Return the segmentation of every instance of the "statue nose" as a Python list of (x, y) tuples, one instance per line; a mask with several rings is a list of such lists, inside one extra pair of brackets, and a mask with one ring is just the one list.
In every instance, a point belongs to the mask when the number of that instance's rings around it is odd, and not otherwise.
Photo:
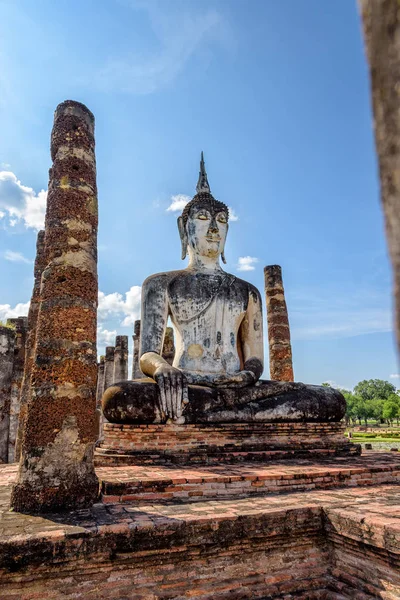
[(208, 231), (208, 232), (213, 233), (218, 233), (219, 231), (218, 226), (215, 219), (213, 218), (211, 221)]

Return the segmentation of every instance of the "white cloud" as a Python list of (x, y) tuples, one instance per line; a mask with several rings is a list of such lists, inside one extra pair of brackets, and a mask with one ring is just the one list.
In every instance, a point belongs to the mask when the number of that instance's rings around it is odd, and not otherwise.
[(20, 316), (27, 316), (29, 308), (30, 302), (25, 303), (18, 303), (13, 307), (9, 304), (0, 304), (0, 321), (4, 322), (10, 318), (16, 318)]
[(352, 386), (342, 385), (337, 383), (333, 380), (326, 380), (322, 383), (327, 383), (333, 388), (341, 390), (346, 390), (350, 391), (351, 387)]
[(171, 197), (171, 203), (166, 210), (172, 212), (182, 211), (186, 205), (191, 199), (190, 196), (189, 196), (182, 194), (178, 194)]
[[(191, 3), (184, 2), (166, 3), (146, 0), (145, 2), (126, 0), (126, 4), (136, 11), (143, 10), (149, 26), (148, 34), (155, 40), (150, 47), (137, 47), (137, 51), (123, 56), (114, 55), (86, 82), (105, 91), (121, 91), (134, 94), (151, 94), (169, 85), (184, 71), (193, 55), (201, 51), (200, 58), (209, 61), (211, 42), (222, 44), (227, 41), (228, 28), (217, 11), (213, 8), (196, 10)], [(142, 14), (136, 17), (143, 19)]]
[(25, 257), (22, 253), (16, 252), (10, 250), (6, 250), (4, 253), (4, 257), (7, 261), (14, 262), (20, 262), (28, 264), (31, 264), (33, 261)]
[(239, 257), (237, 265), (237, 270), (240, 271), (251, 271), (255, 270), (255, 264), (258, 263), (258, 258), (249, 256), (244, 256), (246, 257)]
[(22, 184), (17, 178), (15, 174), (10, 171), (0, 171), (0, 218), (9, 218), (9, 225), (14, 226), (21, 222), (27, 228), (31, 228), (37, 230), (43, 228), (46, 207), (47, 191), (41, 190), (38, 194), (31, 188)]
[(391, 374), (390, 377), (390, 378), (395, 379), (400, 379), (400, 374), (396, 373), (395, 374)]
[(97, 328), (97, 343), (98, 347), (102, 347), (114, 345), (117, 333), (116, 329), (111, 331), (104, 328), (102, 324), (99, 324)]
[(98, 296), (99, 300), (98, 313), (99, 319), (103, 320), (108, 318), (125, 316), (121, 322), (121, 326), (128, 326), (133, 325), (135, 320), (139, 318), (140, 314), (141, 294), (141, 286), (133, 286), (125, 293), (125, 297), (121, 294), (117, 292), (106, 294), (100, 291)]
[(239, 216), (236, 213), (234, 209), (230, 206), (228, 206), (229, 210), (229, 221), (231, 222), (235, 222), (239, 220)]

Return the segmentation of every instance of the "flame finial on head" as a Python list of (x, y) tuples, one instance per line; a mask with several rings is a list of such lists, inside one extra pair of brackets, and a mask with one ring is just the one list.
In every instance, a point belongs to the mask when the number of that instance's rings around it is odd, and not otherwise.
[(199, 177), (198, 182), (196, 188), (197, 193), (206, 192), (210, 193), (210, 187), (208, 181), (205, 165), (203, 152), (202, 150), (201, 155)]

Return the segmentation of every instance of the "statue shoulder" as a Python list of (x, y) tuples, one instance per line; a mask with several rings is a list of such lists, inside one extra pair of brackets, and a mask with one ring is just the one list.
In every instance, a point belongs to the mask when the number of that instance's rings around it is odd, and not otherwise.
[(151, 290), (159, 290), (166, 289), (171, 281), (177, 277), (183, 271), (175, 270), (177, 271), (172, 271), (161, 273), (154, 274), (146, 278), (142, 286), (144, 291)]
[(259, 291), (254, 285), (249, 282), (242, 279), (236, 277), (236, 285), (237, 285), (243, 289), (246, 289), (246, 292), (249, 298), (250, 300), (250, 298), (256, 303), (260, 303), (261, 306), (262, 302), (261, 295)]
[(248, 282), (249, 297), (251, 297), (254, 301), (256, 303), (262, 304), (262, 300), (261, 295), (258, 289), (253, 284), (249, 283)]

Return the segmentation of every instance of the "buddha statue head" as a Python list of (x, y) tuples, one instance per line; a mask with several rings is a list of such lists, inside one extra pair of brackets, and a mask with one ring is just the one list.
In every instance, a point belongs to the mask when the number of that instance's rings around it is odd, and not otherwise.
[(204, 159), (202, 151), (200, 166), (199, 179), (196, 188), (196, 194), (183, 210), (182, 214), (178, 219), (178, 226), (182, 247), (182, 259), (186, 258), (187, 253), (217, 259), (221, 255), (222, 261), (226, 263), (224, 252), (225, 243), (228, 230), (229, 209), (225, 204), (217, 200), (212, 196), (206, 173)]

